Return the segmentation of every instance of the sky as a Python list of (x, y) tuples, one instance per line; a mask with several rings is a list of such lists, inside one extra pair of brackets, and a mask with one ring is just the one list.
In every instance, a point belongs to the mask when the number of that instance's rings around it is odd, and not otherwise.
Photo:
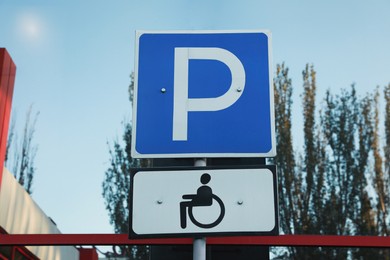
[(35, 130), (34, 143), (38, 145), (38, 151), (35, 159), (36, 173), (33, 186), (33, 198), (56, 223), (63, 233), (113, 233), (101, 194), (105, 171), (109, 166), (108, 144), (121, 137), (123, 130), (121, 122), (131, 119), (132, 110), (128, 95), (131, 73), (134, 69), (135, 30), (243, 30), (266, 29), (272, 32), (272, 56), (273, 68), (284, 62), (289, 67), (294, 89), (293, 99), (294, 105), (293, 124), (294, 144), (298, 149), (302, 147), (302, 120), (301, 115), (302, 71), (307, 63), (312, 64), (317, 72), (317, 101), (321, 100), (328, 88), (335, 94), (355, 83), (358, 95), (364, 95), (390, 83), (390, 2), (386, 0), (367, 1), (305, 0), (292, 1), (282, 0), (267, 1), (259, 0), (142, 0), (120, 0), (110, 1), (98, 0), (68, 1), (28, 0), (0, 0), (0, 47), (7, 48), (17, 67), (17, 71), (11, 116), (16, 118), (17, 129), (22, 130), (27, 110), (31, 105), (39, 115)]

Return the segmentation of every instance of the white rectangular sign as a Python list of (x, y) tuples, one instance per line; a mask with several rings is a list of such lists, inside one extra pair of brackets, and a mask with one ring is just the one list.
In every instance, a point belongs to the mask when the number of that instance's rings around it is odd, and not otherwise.
[(132, 186), (130, 226), (130, 237), (145, 237), (190, 236), (201, 234), (205, 236), (212, 235), (234, 235), (255, 234), (274, 235), (278, 234), (276, 175), (275, 166), (260, 166), (256, 168), (236, 169), (194, 168), (190, 169), (140, 169), (132, 174)]

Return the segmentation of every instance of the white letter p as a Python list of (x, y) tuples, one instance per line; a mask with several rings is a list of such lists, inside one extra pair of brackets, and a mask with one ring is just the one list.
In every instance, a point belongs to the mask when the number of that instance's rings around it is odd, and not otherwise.
[[(174, 69), (174, 93), (173, 116), (173, 141), (186, 141), (188, 132), (188, 111), (216, 111), (228, 108), (238, 100), (242, 94), (245, 86), (245, 70), (240, 60), (232, 53), (226, 49), (218, 48), (179, 48), (175, 48)], [(191, 59), (208, 60), (217, 60), (223, 62), (230, 70), (232, 78), (230, 88), (221, 96), (213, 98), (188, 98), (188, 80), (189, 60)]]

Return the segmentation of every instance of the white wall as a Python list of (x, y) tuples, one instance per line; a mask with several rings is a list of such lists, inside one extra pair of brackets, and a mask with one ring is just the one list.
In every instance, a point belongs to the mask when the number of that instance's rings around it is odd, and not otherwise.
[[(61, 233), (57, 227), (52, 222), (17, 181), (11, 173), (4, 167), (2, 181), (0, 189), (0, 226), (9, 234), (56, 234)], [(27, 248), (34, 254), (41, 259), (46, 260), (66, 260), (79, 259), (79, 252), (75, 247), (67, 246), (28, 246)]]

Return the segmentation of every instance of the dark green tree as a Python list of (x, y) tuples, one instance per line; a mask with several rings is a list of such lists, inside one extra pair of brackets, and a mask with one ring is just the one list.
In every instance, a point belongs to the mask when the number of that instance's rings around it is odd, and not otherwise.
[[(105, 173), (105, 178), (102, 184), (103, 193), (102, 193), (109, 216), (111, 225), (113, 225), (115, 233), (122, 234), (127, 234), (129, 231), (129, 225), (130, 175), (131, 168), (140, 167), (149, 167), (150, 161), (148, 160), (139, 160), (131, 157), (131, 143), (132, 129), (130, 123), (124, 122), (123, 125), (123, 132), (122, 141), (114, 141), (113, 146), (109, 147), (110, 165)], [(140, 259), (138, 260), (148, 259), (149, 247), (145, 246), (121, 246), (118, 251), (115, 246), (114, 250), (116, 254), (129, 257), (130, 255), (134, 259)], [(131, 76), (131, 83), (129, 87), (130, 101), (132, 101), (132, 97), (134, 80), (133, 73)]]
[[(385, 157), (384, 166), (384, 175), (386, 179), (387, 183), (386, 182), (387, 192), (389, 192), (390, 186), (390, 84), (389, 84), (384, 88), (385, 110), (385, 118), (384, 122), (385, 126), (385, 138), (384, 153)], [(387, 209), (390, 209), (390, 203), (389, 194), (387, 194), (387, 198), (386, 205)], [(390, 227), (387, 227), (387, 235), (389, 235), (390, 231)]]
[(303, 103), (304, 133), (304, 158), (303, 162), (305, 174), (305, 190), (302, 199), (302, 206), (301, 210), (302, 214), (301, 219), (301, 229), (297, 230), (300, 233), (311, 233), (316, 220), (312, 218), (313, 214), (310, 213), (312, 204), (314, 203), (313, 198), (316, 184), (315, 181), (317, 162), (316, 131), (315, 116), (316, 102), (315, 104), (316, 92), (316, 73), (314, 70), (313, 66), (306, 65), (306, 69), (302, 72), (303, 78), (303, 88), (304, 90), (302, 98)]
[[(124, 145), (123, 148), (119, 141), (115, 141), (112, 148), (109, 148), (110, 160), (110, 165), (105, 174), (105, 178), (102, 185), (103, 189), (103, 196), (109, 216), (110, 222), (114, 227), (115, 233), (122, 234), (127, 234), (129, 231), (129, 217), (130, 181), (130, 172), (131, 168), (137, 167), (141, 166), (139, 160), (136, 160), (131, 157), (131, 125), (128, 123), (124, 123), (124, 133), (122, 139)], [(148, 252), (148, 248), (143, 246), (121, 246), (119, 250), (114, 251), (122, 256), (131, 256), (135, 259), (147, 259)]]
[(368, 95), (362, 99), (360, 103), (360, 114), (358, 122), (358, 133), (359, 149), (358, 156), (357, 175), (353, 184), (357, 190), (357, 194), (355, 194), (355, 205), (361, 200), (360, 206), (357, 210), (357, 214), (355, 216), (355, 220), (356, 234), (367, 235), (375, 235), (376, 232), (374, 216), (373, 218), (374, 213), (371, 208), (371, 204), (370, 197), (367, 191), (367, 181), (366, 174), (369, 163), (369, 158), (372, 145), (374, 132), (372, 112), (373, 100), (371, 95)]
[(129, 229), (128, 223), (129, 217), (128, 207), (130, 188), (130, 167), (138, 167), (138, 162), (130, 157), (131, 137), (131, 127), (129, 124), (125, 124), (123, 137), (124, 147), (122, 147), (119, 141), (115, 141), (112, 148), (109, 148), (110, 160), (110, 165), (105, 174), (105, 179), (103, 183), (103, 196), (105, 200), (110, 219), (110, 223), (114, 226), (115, 233), (127, 233)]
[(388, 223), (388, 211), (387, 207), (389, 204), (389, 178), (384, 173), (384, 162), (382, 158), (381, 151), (380, 143), (379, 126), (379, 89), (377, 89), (374, 95), (374, 100), (375, 104), (374, 111), (374, 128), (372, 148), (373, 152), (374, 160), (374, 170), (375, 174), (374, 181), (374, 186), (377, 193), (378, 198), (377, 207), (377, 222), (379, 234), (389, 236)]
[[(316, 108), (316, 73), (312, 66), (307, 65), (303, 73), (303, 92), (302, 96), (303, 126), (302, 155), (295, 157), (292, 144), (291, 125), (292, 84), (288, 74), (288, 68), (283, 64), (277, 66), (274, 82), (275, 100), (275, 116), (277, 147), (277, 156), (272, 160), (278, 167), (281, 228), (284, 233), (302, 234), (365, 235), (387, 235), (389, 231), (387, 222), (389, 202), (388, 196), (389, 190), (388, 163), (389, 145), (387, 140), (383, 150), (386, 158), (383, 160), (380, 146), (379, 129), (378, 90), (373, 94), (368, 94), (362, 99), (358, 99), (354, 84), (348, 90), (342, 89), (340, 94), (334, 95), (328, 90), (323, 105), (317, 115)], [(352, 256), (353, 259), (365, 259), (369, 258), (388, 259), (387, 250), (369, 249), (331, 248), (289, 248), (288, 253), (290, 259), (345, 259)], [(390, 85), (385, 90), (386, 110), (390, 108)], [(390, 126), (389, 111), (385, 118), (385, 132), (389, 137)], [(317, 125), (316, 118), (320, 119)]]
[[(386, 176), (390, 176), (390, 84), (388, 84), (384, 89), (385, 109), (385, 145), (384, 149), (385, 157), (385, 174)], [(390, 206), (389, 204), (388, 207)]]
[(277, 145), (278, 156), (274, 158), (274, 163), (278, 164), (278, 182), (284, 184), (279, 186), (279, 196), (280, 200), (279, 203), (282, 210), (280, 213), (282, 230), (286, 233), (289, 234), (293, 233), (293, 225), (296, 221), (290, 209), (294, 207), (293, 196), (294, 190), (293, 185), (295, 165), (291, 127), (291, 119), (292, 113), (291, 109), (292, 103), (292, 89), (291, 80), (288, 75), (288, 69), (283, 64), (277, 66), (276, 75), (274, 82), (275, 104), (276, 141)]
[(334, 99), (328, 91), (326, 101), (325, 116), (323, 116), (325, 124), (324, 129), (325, 136), (328, 143), (329, 158), (328, 167), (328, 185), (332, 196), (336, 199), (335, 201), (329, 200), (329, 203), (335, 203), (329, 206), (332, 213), (332, 217), (331, 221), (338, 224), (331, 229), (326, 229), (334, 234), (341, 235), (347, 235), (351, 233), (348, 227), (348, 220), (353, 218), (353, 210), (355, 207), (353, 198), (356, 192), (352, 184), (354, 182), (357, 162), (355, 150), (358, 110), (355, 87), (353, 85), (350, 92), (342, 90), (341, 96), (338, 96)]

